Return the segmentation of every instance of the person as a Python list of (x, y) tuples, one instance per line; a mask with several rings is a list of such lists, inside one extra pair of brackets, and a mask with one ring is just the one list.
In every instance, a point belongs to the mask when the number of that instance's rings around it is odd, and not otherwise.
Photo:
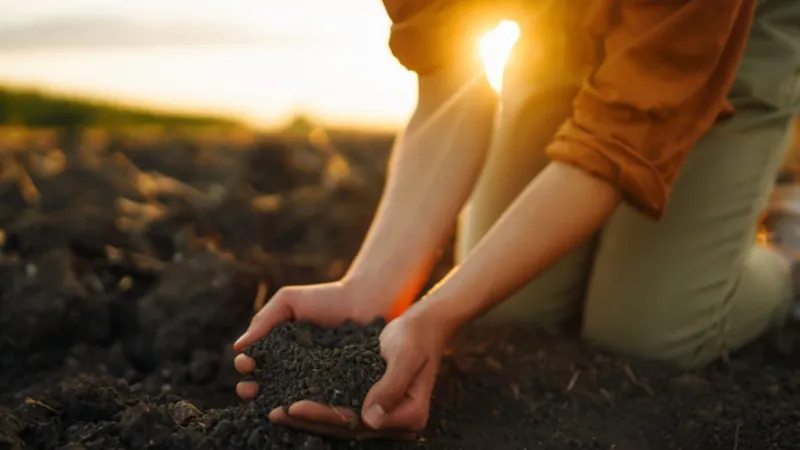
[[(396, 142), (385, 190), (370, 231), (346, 275), (336, 283), (282, 288), (255, 317), (235, 347), (239, 352), (284, 320), (308, 320), (331, 327), (349, 319), (366, 322), (380, 315), (391, 319), (379, 339), (387, 371), (368, 393), (361, 413), (304, 401), (270, 414), (271, 421), (317, 433), (356, 437), (405, 434), (425, 427), (439, 361), (448, 340), (457, 330), (477, 319), (555, 328), (578, 316), (583, 339), (624, 355), (672, 362), (693, 369), (726, 355), (785, 322), (793, 303), (793, 244), (800, 244), (787, 222), (800, 215), (800, 197), (789, 184), (769, 203), (790, 137), (790, 125), (800, 103), (800, 2), (789, 0), (549, 0), (525, 2), (383, 0), (393, 23), (389, 46), (401, 63), (418, 75), (418, 105)], [(497, 18), (493, 8), (519, 22), (523, 34), (507, 65), (501, 99), (477, 73), (481, 68), (470, 52), (476, 36)], [(456, 267), (417, 302), (417, 297), (460, 213)], [(772, 233), (766, 243), (756, 238), (762, 212), (774, 205)], [(244, 381), (236, 388), (241, 398), (254, 398), (259, 387)], [(254, 370), (255, 361), (240, 354), (234, 363), (242, 374)]]

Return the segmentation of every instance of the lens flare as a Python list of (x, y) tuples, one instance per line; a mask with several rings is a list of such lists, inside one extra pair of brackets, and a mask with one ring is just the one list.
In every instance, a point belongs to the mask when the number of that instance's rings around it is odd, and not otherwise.
[(479, 44), (480, 53), (486, 75), (489, 82), (495, 91), (500, 92), (502, 88), (503, 73), (511, 52), (520, 35), (520, 31), (519, 27), (515, 22), (508, 20), (504, 20), (498, 24), (496, 28), (489, 32), (480, 39)]

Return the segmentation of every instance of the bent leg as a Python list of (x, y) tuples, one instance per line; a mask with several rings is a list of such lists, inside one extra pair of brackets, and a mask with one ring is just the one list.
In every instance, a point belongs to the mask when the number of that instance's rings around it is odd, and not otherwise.
[[(468, 205), (461, 217), (457, 243), (457, 261), (462, 262), (468, 253), (490, 229), (506, 209), (527, 185), (549, 162), (544, 152), (544, 148), (569, 112), (574, 90), (562, 89), (525, 95), (525, 100), (515, 104), (504, 104), (486, 164)], [(545, 326), (557, 325), (578, 313), (585, 288), (591, 256), (592, 244), (587, 243), (572, 252), (536, 279), (487, 314), (484, 320), (536, 323)], [(532, 241), (537, 236), (529, 236)], [(524, 94), (517, 90), (515, 94)]]
[(615, 213), (602, 235), (587, 296), (583, 333), (587, 339), (616, 350), (648, 358), (674, 361), (688, 368), (701, 365), (744, 345), (784, 318), (792, 304), (792, 289), (788, 263), (780, 254), (755, 243), (757, 223), (768, 199), (791, 137), (790, 126), (800, 102), (800, 3), (788, 0), (763, 0), (759, 5), (751, 35), (730, 96), (738, 113), (726, 123), (715, 126), (692, 151), (674, 187), (671, 202), (662, 221), (654, 224), (624, 206)]
[(788, 263), (774, 251), (755, 244), (756, 227), (760, 212), (766, 203), (783, 156), (786, 139), (786, 120), (752, 129), (737, 128), (736, 124), (716, 128), (700, 142), (690, 157), (675, 186), (671, 203), (663, 220), (655, 224), (624, 205), (617, 211), (602, 234), (587, 296), (583, 328), (584, 338), (614, 350), (646, 358), (674, 361), (686, 367), (702, 365), (751, 341), (786, 314), (791, 300), (791, 290)]
[[(577, 11), (570, 2), (548, 1), (527, 7), (529, 16), (521, 21), (523, 39), (518, 43), (506, 69), (504, 90), (495, 133), (486, 164), (467, 207), (462, 214), (457, 244), (457, 261), (462, 262), (468, 253), (489, 230), (513, 201), (539, 172), (550, 162), (544, 151), (558, 128), (571, 114), (573, 100), (579, 89), (587, 66), (582, 30), (585, 11)], [(560, 325), (566, 320), (578, 316), (583, 299), (594, 247), (594, 240), (590, 239), (487, 314), (484, 319), (492, 321), (523, 322), (547, 326)], [(531, 242), (539, 237), (531, 235)]]
[(624, 206), (617, 211), (602, 234), (587, 297), (583, 334), (587, 339), (616, 350), (643, 357), (674, 361), (686, 367), (702, 365), (747, 343), (785, 318), (792, 304), (792, 285), (787, 260), (772, 250), (755, 244), (757, 223), (769, 197), (791, 136), (790, 125), (800, 105), (800, 3), (792, 0), (762, 0), (759, 4), (749, 41), (730, 97), (738, 112), (729, 122), (714, 127), (692, 151), (673, 189), (671, 201), (662, 222), (652, 223)]
[[(494, 135), (485, 166), (470, 200), (460, 218), (456, 252), (457, 263), (463, 262), (469, 252), (489, 230), (513, 201), (529, 183), (549, 162), (544, 150), (558, 128), (569, 115), (578, 84), (564, 82), (564, 78), (555, 75), (554, 79), (541, 83), (528, 79), (507, 82)], [(568, 318), (577, 316), (584, 293), (591, 256), (592, 244), (588, 243), (574, 251), (520, 291), (485, 315), (484, 320), (535, 323), (546, 327), (558, 325)], [(533, 241), (537, 236), (529, 236)]]

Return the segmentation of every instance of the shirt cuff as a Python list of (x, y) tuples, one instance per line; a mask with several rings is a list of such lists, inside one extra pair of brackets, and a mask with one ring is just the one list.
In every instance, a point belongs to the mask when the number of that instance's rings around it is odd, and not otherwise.
[(624, 201), (646, 216), (654, 220), (662, 219), (669, 197), (668, 183), (664, 180), (655, 166), (640, 155), (635, 150), (613, 142), (601, 142), (570, 120), (564, 124), (554, 140), (547, 149), (547, 154), (552, 160), (562, 162), (578, 168), (593, 176), (603, 180), (620, 189)]

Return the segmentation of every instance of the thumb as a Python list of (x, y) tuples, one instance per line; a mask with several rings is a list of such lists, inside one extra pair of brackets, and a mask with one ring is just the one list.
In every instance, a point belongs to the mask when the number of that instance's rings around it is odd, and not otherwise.
[(396, 356), (387, 361), (387, 368), (385, 374), (372, 388), (366, 397), (362, 419), (370, 428), (377, 429), (381, 428), (387, 417), (404, 399), (414, 378), (420, 371), (424, 364), (424, 358), (419, 354), (412, 353), (401, 356)]
[(294, 315), (290, 297), (292, 292), (288, 289), (279, 291), (275, 295), (254, 317), (245, 333), (234, 343), (234, 350), (241, 353), (247, 347), (262, 338), (277, 325), (282, 322), (292, 320)]

